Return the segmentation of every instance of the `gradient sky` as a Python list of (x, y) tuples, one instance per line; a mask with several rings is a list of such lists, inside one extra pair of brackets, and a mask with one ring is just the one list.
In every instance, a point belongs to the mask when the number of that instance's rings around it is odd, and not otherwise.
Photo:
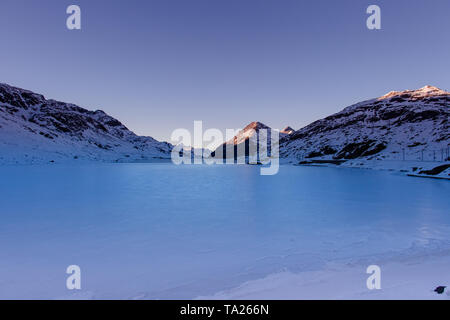
[[(136, 133), (167, 141), (175, 128), (193, 129), (193, 120), (203, 120), (205, 128), (239, 128), (256, 119), (276, 129), (289, 125), (297, 129), (313, 121), (336, 112), (353, 103), (382, 95), (391, 90), (415, 89), (430, 84), (445, 89), (450, 89), (450, 0), (391, 0), (387, 1), (343, 0), (313, 0), (130, 0), (126, 1), (2, 0), (0, 6), (0, 52), (1, 82), (32, 90), (51, 98), (74, 103), (91, 110), (101, 109), (118, 119)], [(71, 4), (80, 5), (82, 12), (82, 31), (71, 31), (66, 28), (66, 7)], [(366, 28), (366, 8), (371, 4), (380, 5), (382, 12), (382, 30), (372, 31)]]

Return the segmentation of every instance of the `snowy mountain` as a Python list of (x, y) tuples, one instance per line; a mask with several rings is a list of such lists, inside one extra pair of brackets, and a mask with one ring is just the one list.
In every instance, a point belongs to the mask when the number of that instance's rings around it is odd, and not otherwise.
[(271, 128), (260, 122), (254, 121), (247, 125), (244, 129), (240, 130), (236, 136), (235, 136), (230, 140), (225, 143), (225, 144), (230, 145), (238, 145), (250, 139), (251, 138), (262, 129), (270, 130)]
[(279, 132), (281, 133), (289, 135), (295, 132), (295, 130), (289, 126), (286, 127), (282, 130)]
[(379, 160), (417, 160), (442, 161), (449, 157), (450, 132), (449, 127), (450, 109), (450, 93), (431, 86), (426, 86), (417, 90), (393, 91), (381, 97), (359, 103), (348, 107), (337, 113), (313, 123), (291, 134), (288, 139), (282, 140), (280, 148), (280, 156), (289, 159), (292, 163), (307, 159), (338, 160), (348, 159)]
[[(270, 132), (274, 129), (258, 121), (254, 121), (249, 124), (243, 129), (238, 132), (238, 134), (224, 144), (231, 145), (238, 145), (252, 138), (257, 133), (261, 130), (266, 130), (270, 138)], [(284, 138), (295, 132), (295, 130), (288, 126), (278, 133), (280, 138)]]
[[(265, 152), (270, 154), (270, 137), (272, 129), (266, 125), (258, 121), (254, 121), (249, 124), (243, 129), (238, 132), (234, 137), (218, 147), (212, 155), (215, 156), (225, 158), (225, 154), (228, 159), (233, 158), (233, 154), (235, 155), (233, 159), (237, 159), (238, 150), (245, 150), (245, 156), (248, 157), (251, 152), (249, 150), (255, 150), (252, 155), (257, 159), (258, 154), (262, 152), (261, 146), (257, 147), (257, 142), (263, 134), (267, 137), (267, 145), (265, 149)], [(280, 133), (280, 137), (288, 136), (288, 133)]]
[(170, 158), (171, 144), (164, 142), (159, 142), (150, 137), (138, 136), (128, 129), (119, 121), (100, 110), (90, 111), (72, 104), (47, 99), (42, 95), (4, 84), (0, 84), (0, 163), (37, 163), (72, 160), (70, 161), (96, 160), (112, 162), (147, 161), (157, 158)]

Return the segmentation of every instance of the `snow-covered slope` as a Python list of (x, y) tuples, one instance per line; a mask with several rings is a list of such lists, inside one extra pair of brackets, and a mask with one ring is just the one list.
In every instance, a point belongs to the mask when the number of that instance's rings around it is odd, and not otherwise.
[(149, 161), (156, 158), (170, 158), (171, 145), (165, 142), (159, 142), (152, 138), (138, 136), (128, 129), (121, 123), (101, 110), (89, 111), (72, 104), (47, 99), (43, 96), (29, 91), (4, 84), (0, 84), (0, 163), (40, 163), (52, 161), (75, 161), (92, 160), (121, 162), (130, 161)]
[(313, 123), (295, 132), (282, 142), (280, 149), (280, 155), (292, 162), (311, 159), (323, 159), (381, 160), (442, 161), (449, 157), (448, 153), (450, 140), (449, 120), (450, 116), (450, 93), (431, 86), (426, 86), (417, 90), (393, 91), (381, 97), (355, 104), (344, 109), (340, 112)]

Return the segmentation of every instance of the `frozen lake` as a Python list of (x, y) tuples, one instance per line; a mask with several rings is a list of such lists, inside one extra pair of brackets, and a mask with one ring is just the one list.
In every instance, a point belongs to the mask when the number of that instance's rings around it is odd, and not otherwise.
[(0, 298), (64, 298), (73, 295), (65, 286), (67, 265), (80, 265), (82, 274), (82, 290), (74, 298), (145, 298), (149, 299), (186, 298), (208, 295), (284, 270), (295, 272), (320, 270), (330, 261), (378, 260), (380, 256), (431, 248), (450, 248), (450, 183), (446, 181), (406, 177), (395, 173), (353, 169), (282, 166), (276, 176), (260, 176), (258, 166), (175, 166), (171, 164), (97, 164), (93, 165), (0, 166)]

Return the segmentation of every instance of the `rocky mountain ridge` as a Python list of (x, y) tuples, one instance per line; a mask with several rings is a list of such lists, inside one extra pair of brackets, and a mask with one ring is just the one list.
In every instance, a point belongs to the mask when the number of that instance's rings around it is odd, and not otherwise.
[(431, 157), (430, 153), (434, 153), (434, 158), (447, 158), (450, 139), (449, 121), (450, 117), (450, 93), (432, 86), (426, 86), (417, 90), (393, 91), (381, 97), (361, 102), (345, 108), (341, 111), (311, 124), (294, 132), (281, 144), (280, 149), (281, 156), (295, 161), (299, 159), (358, 159), (399, 160), (421, 160), (425, 157)]
[(150, 137), (137, 136), (119, 121), (100, 110), (90, 111), (73, 104), (47, 99), (42, 95), (26, 90), (0, 83), (0, 163), (36, 163), (73, 160), (92, 160), (114, 162), (137, 161), (146, 161), (162, 158), (170, 158), (171, 144), (164, 142), (160, 142)]

